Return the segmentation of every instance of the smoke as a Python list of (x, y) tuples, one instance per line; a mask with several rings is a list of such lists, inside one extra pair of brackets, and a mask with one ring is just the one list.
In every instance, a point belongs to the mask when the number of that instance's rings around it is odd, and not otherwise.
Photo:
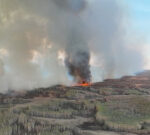
[(69, 11), (71, 14), (71, 16), (68, 15), (67, 18), (72, 19), (71, 23), (67, 26), (68, 31), (64, 34), (67, 35), (64, 50), (65, 48), (66, 56), (67, 54), (65, 61), (66, 66), (68, 69), (69, 73), (73, 78), (74, 81), (79, 83), (86, 82), (90, 82), (91, 80), (90, 63), (89, 65), (90, 59), (90, 52), (88, 47), (88, 43), (86, 31), (87, 27), (83, 25), (85, 24), (81, 17), (79, 15), (86, 9), (86, 5), (87, 5), (85, 0), (75, 0), (77, 1), (69, 0), (54, 0), (55, 4), (60, 7), (65, 11), (68, 13)]
[(104, 78), (121, 76), (121, 75), (134, 73), (142, 68), (142, 58), (136, 47), (135, 37), (137, 37), (130, 34), (130, 27), (127, 25), (129, 20), (126, 14), (126, 11), (118, 0), (41, 0), (0, 0), (0, 90), (3, 91), (10, 89), (15, 89), (19, 90), (24, 89), (31, 89), (39, 87), (46, 87), (59, 83), (64, 84), (68, 84), (72, 83), (71, 75), (73, 77), (73, 81), (78, 82), (87, 81), (85, 82), (98, 81)]
[(73, 55), (69, 54), (67, 58), (66, 59), (66, 64), (68, 68), (70, 75), (72, 75), (73, 76), (75, 81), (79, 83), (86, 82), (90, 82), (91, 80), (91, 75), (89, 62), (90, 58), (90, 56), (88, 52), (82, 52), (78, 51), (77, 53)]

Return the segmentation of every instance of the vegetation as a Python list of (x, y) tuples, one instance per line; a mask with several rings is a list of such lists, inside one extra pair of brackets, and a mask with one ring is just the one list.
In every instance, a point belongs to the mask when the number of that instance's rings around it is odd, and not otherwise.
[(111, 102), (101, 103), (97, 104), (97, 112), (96, 117), (97, 121), (101, 123), (102, 121), (106, 125), (111, 129), (116, 129), (117, 127), (121, 130), (127, 130), (131, 129), (138, 130), (143, 128), (141, 122), (144, 121), (150, 120), (150, 100), (144, 97), (140, 96), (134, 96), (127, 99), (116, 99), (109, 101)]
[(96, 84), (90, 87), (73, 87), (55, 86), (50, 88), (40, 89), (35, 90), (26, 92), (24, 95), (19, 95), (11, 93), (13, 95), (18, 95), (16, 96), (4, 95), (0, 94), (0, 135), (98, 135), (102, 132), (110, 131), (105, 134), (121, 135), (118, 133), (124, 132), (125, 135), (127, 135), (126, 132), (133, 133), (136, 135), (150, 135), (150, 95), (149, 88), (134, 88), (130, 82), (130, 88), (123, 84), (122, 84), (121, 88), (115, 79), (115, 85), (108, 86), (108, 82), (110, 81), (112, 85), (112, 80), (108, 80), (107, 85), (101, 84), (103, 86), (99, 86)]

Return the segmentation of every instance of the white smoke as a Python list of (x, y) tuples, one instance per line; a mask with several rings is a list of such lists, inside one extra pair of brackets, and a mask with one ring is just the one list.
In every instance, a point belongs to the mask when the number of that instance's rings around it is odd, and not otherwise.
[[(60, 83), (63, 84), (70, 84), (70, 79), (66, 67), (62, 61), (68, 52), (72, 54), (78, 50), (89, 50), (92, 57), (91, 58), (92, 63), (91, 68), (93, 75), (93, 80), (100, 79), (101, 78), (114, 77), (135, 72), (142, 68), (142, 57), (132, 46), (134, 37), (127, 36), (127, 25), (125, 25), (128, 21), (125, 14), (126, 10), (122, 9), (122, 5), (116, 0), (44, 0), (0, 0), (0, 90), (3, 91), (11, 89), (15, 89), (19, 90), (26, 89), (31, 89), (39, 87), (46, 87), (51, 85)], [(70, 36), (73, 31), (77, 31), (77, 37), (75, 37), (70, 41)], [(79, 40), (79, 44), (74, 44), (74, 38), (77, 43)], [(102, 74), (97, 74), (96, 72), (100, 72)]]

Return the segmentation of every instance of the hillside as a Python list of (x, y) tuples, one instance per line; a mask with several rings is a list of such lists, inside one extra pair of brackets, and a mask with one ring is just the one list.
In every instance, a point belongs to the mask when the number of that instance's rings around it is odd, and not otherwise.
[(74, 86), (70, 87), (59, 85), (48, 88), (40, 88), (35, 90), (20, 92), (12, 91), (6, 94), (0, 94), (0, 135), (149, 135), (150, 133), (150, 76), (145, 73), (141, 73), (134, 76), (126, 76), (119, 79), (109, 79), (102, 82), (95, 83), (90, 86), (85, 87), (79, 86)]

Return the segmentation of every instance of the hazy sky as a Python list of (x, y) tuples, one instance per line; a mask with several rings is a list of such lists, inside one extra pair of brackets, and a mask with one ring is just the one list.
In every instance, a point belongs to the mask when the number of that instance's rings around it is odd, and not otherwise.
[(150, 69), (150, 63), (149, 65), (150, 61), (150, 0), (125, 0), (125, 4), (126, 4), (128, 9), (128, 13), (130, 17), (131, 24), (132, 24), (131, 26), (132, 30), (139, 34), (139, 37), (140, 35), (142, 39), (143, 37), (143, 48), (145, 48), (141, 51), (143, 51), (143, 55), (145, 56), (145, 69)]
[(147, 38), (148, 38), (148, 39), (150, 43), (150, 0), (126, 0), (127, 3), (129, 8), (129, 13), (133, 22), (133, 28), (138, 31), (142, 34)]

